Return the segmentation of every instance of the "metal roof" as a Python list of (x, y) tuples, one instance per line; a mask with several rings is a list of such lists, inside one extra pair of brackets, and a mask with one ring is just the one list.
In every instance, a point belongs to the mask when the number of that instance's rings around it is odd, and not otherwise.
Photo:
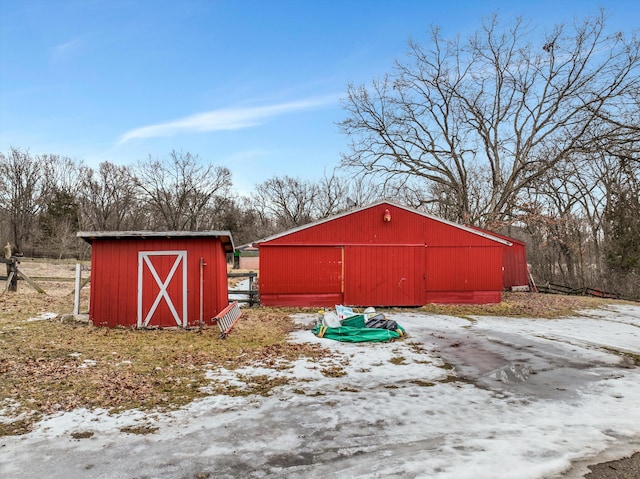
[(102, 239), (147, 239), (151, 238), (155, 239), (162, 238), (168, 239), (185, 238), (219, 238), (225, 248), (226, 252), (230, 253), (234, 251), (233, 239), (231, 235), (230, 231), (82, 231), (77, 233), (77, 237), (81, 238), (91, 244), (93, 240)]

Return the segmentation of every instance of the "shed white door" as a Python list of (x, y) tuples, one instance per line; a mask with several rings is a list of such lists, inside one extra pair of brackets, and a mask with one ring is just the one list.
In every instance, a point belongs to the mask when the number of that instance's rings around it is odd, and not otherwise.
[(186, 327), (188, 323), (187, 310), (187, 251), (140, 251), (138, 255), (138, 287), (137, 302), (138, 306), (137, 323), (138, 328), (153, 326), (167, 327), (172, 326)]

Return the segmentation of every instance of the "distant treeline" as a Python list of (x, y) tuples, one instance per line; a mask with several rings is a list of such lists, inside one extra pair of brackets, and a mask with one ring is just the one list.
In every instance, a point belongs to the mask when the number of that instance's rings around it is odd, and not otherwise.
[(257, 184), (248, 196), (234, 193), (230, 169), (187, 152), (172, 151), (164, 158), (149, 158), (127, 166), (104, 162), (95, 169), (56, 154), (31, 155), (28, 149), (14, 148), (0, 155), (0, 241), (9, 241), (26, 254), (87, 256), (88, 247), (75, 239), (76, 230), (230, 230), (238, 245), (385, 198), (460, 223), (471, 224), (525, 240), (535, 279), (576, 289), (589, 287), (640, 299), (640, 36), (607, 30), (607, 14), (603, 11), (594, 16), (539, 30), (522, 18), (503, 26), (497, 16), (484, 20), (475, 34), (445, 38), (436, 26), (423, 43), (410, 39), (406, 57), (397, 61), (393, 70), (365, 85), (349, 85), (343, 99), (345, 118), (339, 125), (349, 144), (338, 169), (314, 182), (281, 175)]

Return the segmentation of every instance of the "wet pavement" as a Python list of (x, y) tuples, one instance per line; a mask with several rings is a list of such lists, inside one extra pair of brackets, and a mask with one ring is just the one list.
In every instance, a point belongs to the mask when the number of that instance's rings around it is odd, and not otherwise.
[(560, 399), (572, 397), (580, 390), (603, 375), (611, 375), (610, 362), (594, 360), (592, 353), (582, 358), (577, 349), (567, 349), (566, 345), (557, 345), (551, 340), (525, 338), (519, 335), (491, 331), (487, 333), (481, 330), (472, 329), (467, 333), (461, 333), (444, 329), (437, 331), (432, 330), (425, 336), (414, 331), (411, 336), (418, 336), (427, 345), (432, 347), (432, 351), (453, 367), (458, 375), (479, 387), (509, 391), (524, 396), (553, 399)]

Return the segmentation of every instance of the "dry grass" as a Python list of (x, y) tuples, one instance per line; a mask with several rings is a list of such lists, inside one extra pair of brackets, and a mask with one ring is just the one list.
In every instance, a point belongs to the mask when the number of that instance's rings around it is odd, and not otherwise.
[[(29, 321), (42, 312), (69, 313), (72, 309), (74, 284), (67, 281), (38, 281), (48, 294), (39, 294), (21, 281), (18, 293), (6, 293), (0, 298), (0, 436), (26, 433), (42, 415), (84, 407), (117, 411), (135, 408), (154, 410), (179, 407), (203, 396), (221, 393), (236, 395), (257, 394), (266, 395), (287, 380), (258, 376), (244, 378), (248, 387), (240, 389), (229, 386), (225, 382), (208, 379), (207, 372), (220, 367), (232, 369), (253, 364), (278, 370), (300, 357), (319, 358), (330, 354), (318, 346), (287, 343), (286, 336), (294, 327), (289, 317), (290, 313), (313, 312), (317, 310), (248, 308), (227, 339), (221, 341), (217, 327), (206, 328), (202, 331), (110, 329), (56, 319), (43, 321)], [(574, 314), (577, 310), (602, 306), (612, 301), (589, 298), (524, 294), (506, 294), (501, 304), (477, 306), (429, 305), (418, 311), (459, 316), (480, 315), (522, 316), (551, 318)], [(51, 278), (74, 277), (75, 266), (67, 262), (41, 264), (23, 261), (22, 267), (29, 276)], [(325, 369), (321, 373), (331, 377), (343, 375), (345, 371), (337, 367)], [(83, 304), (87, 303), (88, 287), (83, 293)]]
[(613, 302), (613, 300), (590, 297), (540, 294), (521, 293), (503, 293), (503, 299), (501, 303), (484, 305), (439, 305), (431, 304), (418, 309), (422, 312), (462, 317), (477, 316), (499, 316), (541, 318), (554, 319), (578, 314), (581, 310), (601, 308)]
[(40, 295), (20, 282), (18, 293), (6, 293), (0, 300), (0, 435), (25, 433), (41, 415), (82, 407), (107, 409), (113, 411), (135, 408), (148, 410), (179, 407), (197, 398), (216, 393), (239, 394), (266, 394), (283, 382), (263, 377), (247, 378), (248, 388), (237, 390), (206, 378), (206, 372), (219, 367), (233, 369), (252, 364), (275, 368), (301, 357), (322, 357), (326, 352), (317, 346), (286, 343), (286, 335), (294, 328), (285, 311), (259, 308), (247, 310), (226, 340), (220, 340), (218, 327), (205, 328), (202, 332), (182, 330), (141, 330), (98, 328), (87, 324), (55, 320), (33, 321), (28, 319), (46, 311), (69, 313), (72, 308), (73, 297), (69, 294), (74, 285), (67, 283), (40, 283), (49, 294)]
[[(43, 278), (57, 278), (70, 281), (74, 279), (77, 261), (64, 259), (58, 260), (53, 260), (29, 258), (20, 258), (19, 269), (24, 272), (30, 277), (35, 280)], [(90, 262), (80, 262), (85, 269), (90, 268)], [(83, 277), (89, 276), (87, 272), (84, 272)]]

